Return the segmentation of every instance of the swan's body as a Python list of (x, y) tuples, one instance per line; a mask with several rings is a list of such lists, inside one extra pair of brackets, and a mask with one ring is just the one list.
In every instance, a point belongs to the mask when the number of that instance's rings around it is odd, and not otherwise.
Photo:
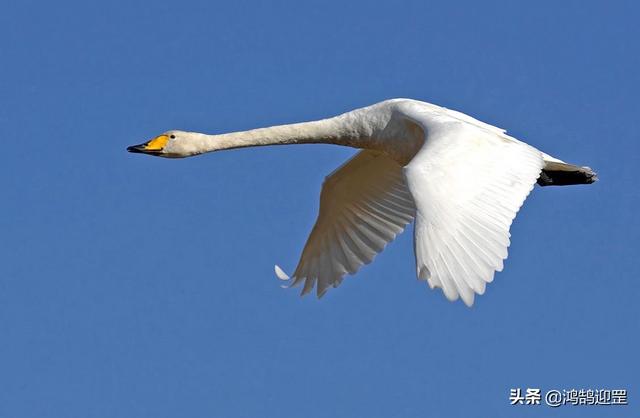
[[(177, 131), (170, 131), (142, 145), (129, 147), (129, 151), (168, 157), (185, 157), (219, 150), (253, 146), (311, 143), (327, 143), (364, 149), (325, 179), (320, 200), (320, 213), (290, 280), (292, 286), (304, 283), (303, 295), (315, 288), (320, 297), (331, 287), (337, 287), (347, 273), (353, 274), (363, 265), (368, 263), (415, 218), (414, 245), (418, 278), (427, 281), (431, 288), (440, 287), (450, 301), (461, 297), (467, 305), (472, 306), (475, 293), (483, 295), (486, 283), (493, 281), (494, 272), (502, 270), (509, 243), (509, 228), (517, 212), (537, 181), (540, 185), (593, 183), (596, 175), (588, 168), (567, 164), (507, 135), (505, 131), (458, 112), (415, 100), (393, 99), (324, 120), (217, 135)], [(276, 273), (283, 281), (290, 278), (276, 265)]]

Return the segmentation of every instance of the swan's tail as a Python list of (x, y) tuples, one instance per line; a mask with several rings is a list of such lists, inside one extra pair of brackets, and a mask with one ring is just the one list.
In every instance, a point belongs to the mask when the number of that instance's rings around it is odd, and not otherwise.
[(582, 184), (590, 184), (597, 181), (597, 174), (589, 167), (583, 167), (566, 163), (544, 154), (545, 165), (537, 181), (540, 186), (558, 186)]

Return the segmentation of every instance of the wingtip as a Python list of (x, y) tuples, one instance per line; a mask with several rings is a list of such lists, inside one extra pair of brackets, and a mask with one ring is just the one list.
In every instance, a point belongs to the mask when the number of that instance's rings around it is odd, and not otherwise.
[(318, 300), (322, 299), (326, 294), (329, 288), (330, 287), (326, 287), (322, 289), (319, 287), (317, 287), (317, 290), (316, 295)]
[(289, 280), (291, 278), (277, 265), (275, 265), (274, 268), (275, 273), (278, 279), (285, 281)]

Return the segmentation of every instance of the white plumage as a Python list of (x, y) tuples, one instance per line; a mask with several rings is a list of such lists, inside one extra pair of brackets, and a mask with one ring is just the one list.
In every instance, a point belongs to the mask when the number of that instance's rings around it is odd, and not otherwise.
[(170, 131), (142, 145), (130, 147), (130, 151), (169, 157), (184, 157), (218, 150), (250, 146), (308, 143), (327, 143), (362, 148), (360, 152), (326, 178), (321, 192), (319, 214), (291, 279), (279, 266), (274, 267), (279, 279), (290, 280), (290, 286), (303, 285), (302, 295), (308, 293), (315, 287), (319, 298), (331, 287), (338, 287), (346, 274), (354, 274), (363, 265), (369, 263), (415, 218), (414, 246), (418, 278), (427, 281), (431, 288), (441, 288), (449, 300), (461, 299), (470, 307), (476, 294), (484, 294), (486, 283), (493, 281), (494, 271), (501, 271), (510, 241), (509, 228), (516, 214), (537, 181), (542, 185), (592, 183), (596, 175), (588, 168), (567, 164), (509, 136), (502, 130), (455, 111), (410, 99), (394, 99), (324, 120), (218, 135)]
[(322, 296), (330, 286), (337, 287), (346, 273), (353, 274), (363, 265), (368, 263), (413, 220), (415, 213), (415, 205), (403, 177), (402, 168), (394, 161), (381, 152), (365, 150), (359, 153), (327, 178), (323, 186), (320, 198), (320, 213), (302, 253), (301, 259), (293, 275), (292, 287), (304, 281), (303, 295), (310, 292), (316, 284), (318, 296)]

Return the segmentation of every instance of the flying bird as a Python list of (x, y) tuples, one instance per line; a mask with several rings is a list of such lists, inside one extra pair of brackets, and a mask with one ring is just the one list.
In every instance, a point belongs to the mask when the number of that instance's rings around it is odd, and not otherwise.
[(174, 130), (166, 132), (143, 144), (128, 147), (127, 151), (169, 158), (189, 157), (209, 152), (246, 147), (316, 143), (341, 145), (361, 149), (356, 155), (326, 177), (321, 190), (319, 215), (305, 245), (296, 269), (290, 277), (276, 264), (275, 275), (295, 286), (303, 284), (303, 296), (315, 288), (319, 298), (331, 287), (338, 287), (346, 274), (355, 274), (360, 267), (371, 262), (410, 222), (414, 221), (414, 247), (417, 277), (426, 281), (431, 288), (440, 288), (450, 301), (461, 298), (468, 307), (473, 304), (475, 294), (483, 295), (487, 283), (492, 282), (495, 271), (501, 271), (510, 241), (510, 226), (517, 212), (536, 183), (540, 186), (586, 184), (596, 181), (596, 174), (589, 168), (566, 163), (508, 135), (506, 131), (450, 109), (412, 99), (392, 99), (326, 119), (215, 135)]

